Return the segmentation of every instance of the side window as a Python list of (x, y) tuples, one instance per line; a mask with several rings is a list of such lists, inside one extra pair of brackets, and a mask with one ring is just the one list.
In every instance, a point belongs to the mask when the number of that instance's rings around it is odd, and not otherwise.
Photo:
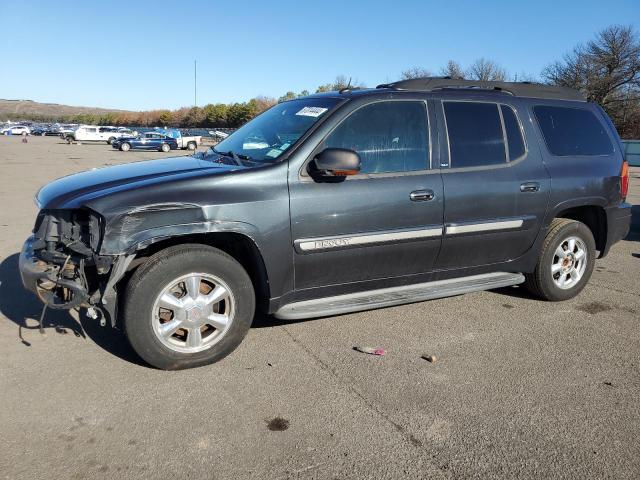
[(506, 163), (506, 157), (503, 130), (497, 103), (465, 102), (455, 102), (443, 102), (446, 120), (452, 168), (471, 167), (490, 165)]
[(552, 154), (558, 156), (585, 155), (591, 156), (596, 155), (606, 155), (613, 152), (613, 147), (603, 124), (591, 111), (581, 108), (546, 106), (534, 106), (534, 113), (544, 137), (547, 147)]
[(356, 151), (361, 157), (361, 173), (382, 173), (415, 171), (429, 168), (429, 135), (426, 103), (419, 101), (389, 101), (373, 103), (358, 109), (344, 120), (329, 136), (325, 141), (325, 148), (344, 148)]
[(507, 138), (508, 152), (509, 162), (519, 158), (525, 154), (525, 146), (521, 128), (514, 111), (512, 108), (506, 105), (501, 105), (501, 109)]

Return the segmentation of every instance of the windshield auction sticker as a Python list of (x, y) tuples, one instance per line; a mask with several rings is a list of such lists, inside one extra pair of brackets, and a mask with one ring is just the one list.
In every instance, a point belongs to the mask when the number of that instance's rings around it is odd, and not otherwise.
[(319, 116), (328, 110), (327, 108), (317, 107), (304, 107), (294, 115), (317, 117)]

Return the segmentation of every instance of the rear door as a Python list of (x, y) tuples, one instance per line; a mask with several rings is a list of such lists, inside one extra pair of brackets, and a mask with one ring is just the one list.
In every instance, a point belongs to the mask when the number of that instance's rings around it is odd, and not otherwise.
[(525, 138), (532, 138), (531, 121), (525, 108), (515, 99), (502, 102), (485, 100), (443, 98), (439, 110), (447, 137), (444, 145), (442, 171), (445, 200), (444, 217), (445, 233), (437, 267), (444, 269), (466, 268), (513, 260), (525, 254), (533, 244), (543, 221), (550, 190), (550, 179), (543, 165), (539, 148), (526, 142)]

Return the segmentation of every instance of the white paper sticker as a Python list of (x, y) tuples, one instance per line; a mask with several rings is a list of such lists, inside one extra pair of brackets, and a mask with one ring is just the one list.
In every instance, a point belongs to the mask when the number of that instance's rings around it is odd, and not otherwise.
[(266, 156), (272, 158), (278, 157), (282, 152), (282, 150), (276, 149), (271, 149), (270, 151), (266, 153)]
[(296, 115), (315, 117), (319, 116), (328, 110), (327, 108), (317, 107), (305, 107), (296, 113)]

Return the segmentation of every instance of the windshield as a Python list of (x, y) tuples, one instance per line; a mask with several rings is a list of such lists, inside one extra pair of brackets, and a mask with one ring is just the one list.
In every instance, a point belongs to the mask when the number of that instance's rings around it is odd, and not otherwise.
[(246, 124), (206, 153), (211, 156), (212, 153), (230, 155), (243, 159), (261, 163), (273, 162), (295, 143), (306, 131), (341, 100), (336, 98), (307, 98), (280, 103), (274, 106)]

